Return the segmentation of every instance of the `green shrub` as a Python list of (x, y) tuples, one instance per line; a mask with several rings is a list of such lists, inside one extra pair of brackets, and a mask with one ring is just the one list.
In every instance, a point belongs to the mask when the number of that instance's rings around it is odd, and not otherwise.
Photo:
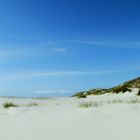
[(19, 106), (11, 102), (5, 102), (3, 105), (4, 108), (17, 107)]
[(122, 92), (123, 93), (127, 92), (131, 92), (132, 90), (126, 86), (124, 85), (125, 86), (117, 87), (116, 87), (112, 89), (113, 93), (117, 93), (117, 94)]
[(86, 95), (82, 94), (77, 97), (79, 98), (86, 98)]
[(138, 98), (132, 98), (126, 102), (129, 104), (136, 104), (140, 103), (140, 99)]
[(140, 95), (140, 88), (137, 94), (139, 97)]
[(126, 101), (123, 99), (113, 99), (111, 102), (111, 103), (116, 104), (120, 103), (124, 103)]
[(83, 108), (96, 107), (97, 107), (99, 106), (103, 103), (95, 101), (92, 101), (88, 102), (83, 102), (79, 103), (79, 107)]
[(27, 106), (27, 107), (38, 106), (38, 104), (33, 102), (31, 104), (30, 102)]

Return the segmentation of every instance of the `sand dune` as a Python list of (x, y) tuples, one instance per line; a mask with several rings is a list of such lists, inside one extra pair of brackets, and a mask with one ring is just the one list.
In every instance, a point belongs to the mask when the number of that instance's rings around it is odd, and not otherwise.
[[(139, 140), (140, 134), (139, 132), (140, 128), (140, 103), (128, 103), (124, 102), (124, 99), (129, 100), (133, 98), (138, 98), (134, 94), (126, 93), (127, 94), (113, 95), (103, 95), (99, 96), (89, 97), (85, 99), (69, 98), (54, 98), (46, 100), (24, 99), (18, 99), (0, 98), (1, 105), (0, 114), (0, 139), (5, 140), (50, 140), (133, 140), (131, 139)], [(102, 101), (102, 105), (96, 106), (98, 107), (93, 106), (88, 108), (83, 108), (79, 107), (79, 103), (84, 102), (89, 102), (94, 101), (98, 102)], [(2, 104), (7, 101), (11, 101), (17, 104), (20, 104), (20, 107), (15, 108), (3, 109)], [(38, 106), (26, 107), (25, 105), (31, 102), (35, 102), (38, 103)], [(115, 99), (122, 99), (122, 103), (113, 103), (107, 102)]]

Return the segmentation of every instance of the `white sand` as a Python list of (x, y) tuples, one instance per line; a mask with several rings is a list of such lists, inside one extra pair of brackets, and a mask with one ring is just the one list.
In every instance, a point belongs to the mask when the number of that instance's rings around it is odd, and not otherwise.
[[(105, 103), (98, 107), (84, 108), (79, 108), (79, 102), (83, 102), (91, 100), (96, 101), (106, 101), (114, 99), (129, 99), (135, 95), (130, 93), (122, 95), (105, 95), (90, 97), (86, 99), (66, 98), (58, 98), (46, 100), (22, 99), (15, 99), (1, 98), (0, 101), (1, 105), (0, 112), (0, 140), (134, 140), (140, 140), (140, 104), (126, 104), (128, 103), (111, 104)], [(2, 104), (6, 101), (11, 101), (22, 106), (18, 108), (12, 108), (6, 109), (2, 108)], [(35, 102), (41, 105), (40, 106), (34, 107), (23, 107), (30, 102)]]

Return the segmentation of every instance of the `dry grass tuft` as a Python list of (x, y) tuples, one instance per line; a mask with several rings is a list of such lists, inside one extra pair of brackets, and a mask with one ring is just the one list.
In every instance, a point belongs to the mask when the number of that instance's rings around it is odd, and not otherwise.
[(4, 108), (16, 107), (20, 107), (18, 105), (11, 102), (5, 102), (3, 105)]

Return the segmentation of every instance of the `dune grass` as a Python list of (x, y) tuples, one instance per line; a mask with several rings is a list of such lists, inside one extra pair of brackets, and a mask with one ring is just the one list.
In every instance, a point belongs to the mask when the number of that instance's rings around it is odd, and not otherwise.
[(38, 104), (34, 102), (30, 103), (25, 106), (28, 107), (38, 106)]
[(136, 97), (131, 97), (127, 99), (118, 99), (116, 98), (104, 101), (102, 100), (87, 101), (80, 102), (79, 105), (80, 108), (87, 108), (94, 107), (98, 107), (102, 105), (103, 105), (107, 104), (105, 105), (113, 104), (140, 104), (140, 98)]
[(131, 99), (127, 100), (127, 103), (130, 104), (139, 104), (140, 102), (140, 98), (129, 98)]
[(140, 96), (140, 90), (139, 88), (137, 95)]
[(17, 107), (18, 107), (20, 106), (11, 102), (5, 102), (3, 105), (4, 108)]
[(84, 108), (95, 107), (99, 107), (102, 103), (103, 102), (92, 101), (88, 102), (88, 101), (84, 102), (80, 102), (79, 105), (80, 108)]
[(135, 104), (140, 103), (140, 98), (134, 97), (132, 97), (128, 99), (115, 99), (111, 100), (111, 103), (114, 104), (124, 103), (129, 104)]
[[(16, 104), (11, 102), (7, 102), (3, 103), (3, 108), (7, 109), (6, 108), (9, 109), (7, 108), (14, 107), (18, 107), (20, 106)], [(29, 107), (38, 106), (38, 104), (36, 103), (32, 102), (26, 105), (23, 105), (24, 108), (24, 106)], [(21, 107), (22, 107), (22, 106), (21, 105)]]

